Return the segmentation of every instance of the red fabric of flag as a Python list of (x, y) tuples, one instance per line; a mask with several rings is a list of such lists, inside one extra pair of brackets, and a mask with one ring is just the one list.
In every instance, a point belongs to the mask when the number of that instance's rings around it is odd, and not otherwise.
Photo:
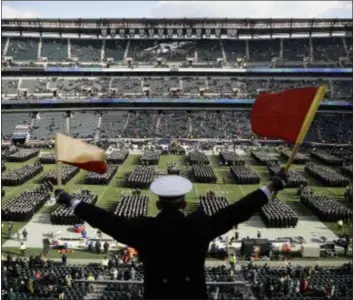
[(251, 116), (251, 125), (253, 133), (261, 137), (276, 139), (281, 139), (291, 144), (295, 144), (306, 116), (310, 108), (317, 91), (318, 91), (318, 87), (309, 87), (303, 88), (292, 89), (274, 93), (263, 93), (258, 96), (252, 107)]

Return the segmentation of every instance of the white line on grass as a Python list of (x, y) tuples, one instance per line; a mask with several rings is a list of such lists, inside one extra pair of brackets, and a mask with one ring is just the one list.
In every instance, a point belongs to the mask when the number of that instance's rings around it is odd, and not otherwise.
[(239, 184), (238, 186), (241, 191), (244, 197), (246, 195), (243, 189)]
[(198, 200), (199, 198), (199, 194), (197, 186), (197, 184), (195, 184), (195, 190), (197, 197)]
[(101, 200), (104, 195), (109, 187), (109, 185), (107, 185), (104, 189), (100, 196), (99, 197), (97, 201), (96, 205), (98, 205), (100, 200)]
[(332, 192), (332, 193), (336, 195), (341, 196), (341, 193), (336, 192), (334, 189), (330, 188), (327, 189)]

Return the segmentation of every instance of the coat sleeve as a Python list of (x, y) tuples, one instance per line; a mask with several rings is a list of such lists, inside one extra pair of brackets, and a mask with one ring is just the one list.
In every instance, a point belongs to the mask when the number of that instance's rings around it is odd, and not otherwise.
[(144, 218), (129, 219), (127, 218), (118, 216), (114, 214), (96, 206), (82, 202), (80, 202), (76, 207), (74, 212), (77, 217), (85, 221), (89, 224), (94, 228), (97, 228), (108, 235), (112, 237), (119, 242), (128, 245), (132, 247), (138, 247), (142, 242), (143, 235), (142, 233)]
[(212, 240), (221, 235), (229, 231), (234, 226), (240, 223), (247, 221), (252, 216), (260, 210), (268, 201), (266, 194), (260, 189), (255, 191), (243, 197), (243, 198), (227, 207), (220, 210), (213, 215), (207, 218), (207, 222), (206, 226), (208, 230), (209, 234), (208, 239)]

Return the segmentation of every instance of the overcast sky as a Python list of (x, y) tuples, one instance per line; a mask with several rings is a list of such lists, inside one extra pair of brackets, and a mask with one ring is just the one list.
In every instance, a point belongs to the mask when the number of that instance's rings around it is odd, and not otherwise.
[(167, 18), (202, 17), (237, 18), (316, 18), (322, 17), (335, 18), (352, 18), (352, 1), (238, 1), (47, 1), (44, 0), (40, 1), (2, 1), (2, 18), (24, 18), (28, 17), (49, 18), (138, 18), (146, 17)]

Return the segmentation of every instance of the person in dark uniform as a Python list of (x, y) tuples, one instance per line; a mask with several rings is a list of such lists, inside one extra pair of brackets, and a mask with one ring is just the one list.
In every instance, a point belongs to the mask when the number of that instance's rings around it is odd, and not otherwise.
[[(58, 203), (73, 208), (76, 216), (120, 242), (136, 249), (143, 263), (144, 271), (144, 299), (207, 299), (204, 265), (209, 243), (217, 237), (227, 232), (236, 225), (246, 221), (271, 200), (271, 194), (283, 189), (287, 176), (282, 169), (267, 185), (253, 192), (211, 216), (206, 215), (201, 209), (187, 216), (182, 212), (186, 205), (185, 195), (192, 190), (192, 182), (180, 176), (170, 175), (160, 177), (153, 182), (150, 188), (153, 193), (159, 196), (157, 206), (160, 212), (156, 217), (142, 217), (131, 219), (119, 216), (98, 207), (74, 199), (63, 190), (56, 190), (55, 194)], [(181, 255), (185, 250), (185, 244), (188, 249), (188, 255)], [(164, 251), (156, 251), (160, 244)]]

